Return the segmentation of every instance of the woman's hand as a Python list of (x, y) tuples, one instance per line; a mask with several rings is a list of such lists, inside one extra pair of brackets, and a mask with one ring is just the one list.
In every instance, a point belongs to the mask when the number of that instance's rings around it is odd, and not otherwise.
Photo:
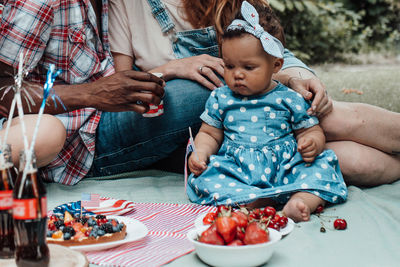
[(317, 78), (303, 79), (293, 77), (288, 79), (288, 86), (299, 93), (307, 100), (312, 100), (312, 107), (306, 112), (310, 115), (314, 115), (321, 118), (331, 112), (333, 107), (332, 102), (328, 95), (325, 87), (323, 83)]
[(224, 85), (221, 79), (217, 75), (223, 76), (224, 72), (224, 64), (222, 59), (205, 54), (196, 56), (180, 59), (173, 60), (164, 65), (151, 70), (148, 72), (159, 72), (163, 73), (163, 79), (168, 80), (175, 78), (180, 78), (193, 80), (197, 82), (211, 90)]

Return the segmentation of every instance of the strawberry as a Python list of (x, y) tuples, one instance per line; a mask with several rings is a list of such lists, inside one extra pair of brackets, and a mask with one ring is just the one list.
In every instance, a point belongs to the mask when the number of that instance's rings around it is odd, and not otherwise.
[(226, 245), (229, 246), (241, 246), (245, 244), (239, 239), (236, 239), (234, 240), (228, 244)]
[(207, 213), (203, 219), (203, 224), (208, 225), (208, 224), (212, 224), (217, 216), (217, 212), (210, 212), (208, 213)]
[(225, 212), (230, 211), (230, 207), (224, 205), (221, 205), (217, 206), (217, 214), (219, 214)]
[(71, 214), (67, 211), (65, 211), (64, 216), (64, 224), (66, 224), (70, 222), (73, 222), (74, 220), (74, 219)]
[(244, 240), (245, 232), (245, 228), (244, 228), (237, 226), (236, 231), (236, 239), (242, 240), (242, 241)]
[(224, 245), (224, 241), (222, 237), (218, 234), (216, 226), (216, 224), (214, 223), (206, 230), (202, 233), (198, 241), (204, 243), (215, 245)]
[(225, 216), (221, 216), (217, 218), (215, 223), (217, 228), (217, 232), (222, 236), (226, 243), (229, 243), (235, 239), (236, 233), (237, 224), (235, 220), (232, 219), (232, 217)]
[(244, 239), (244, 243), (247, 245), (255, 244), (264, 243), (269, 241), (269, 235), (268, 231), (261, 227), (263, 226), (257, 222), (252, 222), (247, 226)]
[(74, 223), (72, 226), (75, 231), (78, 232), (80, 231), (83, 226), (81, 223)]
[(238, 227), (241, 227), (246, 228), (248, 223), (248, 218), (246, 214), (245, 214), (241, 211), (234, 211), (231, 216), (234, 221), (236, 221)]
[(79, 240), (85, 237), (85, 234), (80, 231), (78, 232), (76, 232), (76, 233), (73, 237), (74, 240)]

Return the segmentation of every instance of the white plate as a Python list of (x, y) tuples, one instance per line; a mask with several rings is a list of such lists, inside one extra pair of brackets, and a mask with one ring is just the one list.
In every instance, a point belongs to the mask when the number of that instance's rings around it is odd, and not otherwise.
[(115, 199), (113, 198), (101, 197), (100, 200), (99, 207), (83, 207), (87, 210), (93, 212), (97, 214), (110, 215), (121, 215), (131, 211), (134, 209), (134, 203), (131, 201)]
[(110, 242), (96, 244), (76, 246), (69, 247), (74, 250), (84, 251), (86, 252), (91, 251), (95, 251), (107, 249), (121, 245), (127, 243), (139, 240), (143, 238), (148, 234), (148, 230), (146, 226), (141, 222), (137, 220), (130, 218), (118, 216), (107, 216), (107, 218), (112, 218), (116, 219), (120, 222), (124, 222), (126, 225), (126, 232), (127, 234), (125, 238), (121, 240)]
[[(283, 236), (284, 236), (290, 233), (294, 228), (295, 222), (290, 218), (288, 218), (288, 222), (285, 228), (280, 229), (279, 233)], [(195, 220), (194, 224), (196, 229), (203, 228), (201, 227), (208, 226), (203, 223), (203, 219), (206, 215), (208, 213), (202, 213), (204, 214), (200, 214)]]

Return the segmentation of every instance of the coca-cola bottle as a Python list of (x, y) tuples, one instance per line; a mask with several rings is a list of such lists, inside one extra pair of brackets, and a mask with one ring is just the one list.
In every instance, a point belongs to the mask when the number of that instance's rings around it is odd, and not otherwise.
[[(45, 186), (37, 174), (36, 159), (34, 155), (26, 168), (26, 160), (27, 156), (24, 150), (20, 155), (20, 163), (19, 174), (13, 192), (13, 211), (16, 251), (15, 255), (17, 266), (27, 266), (31, 267), (38, 266), (47, 266), (49, 262), (49, 250), (46, 241), (47, 219), (47, 203)], [(27, 168), (26, 179), (23, 180), (23, 170)]]
[(13, 221), (12, 210), (13, 197), (12, 194), (15, 182), (17, 175), (14, 168), (11, 156), (11, 150), (9, 145), (2, 145), (0, 148), (0, 259), (13, 258), (15, 250)]

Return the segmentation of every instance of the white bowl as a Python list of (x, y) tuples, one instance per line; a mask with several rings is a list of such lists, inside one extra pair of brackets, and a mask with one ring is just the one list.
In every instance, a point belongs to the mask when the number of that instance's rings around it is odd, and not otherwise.
[(277, 231), (273, 229), (268, 229), (270, 241), (263, 243), (254, 245), (232, 246), (214, 245), (198, 242), (197, 239), (208, 227), (194, 229), (189, 231), (187, 235), (188, 239), (194, 244), (196, 252), (200, 259), (209, 265), (221, 267), (240, 267), (245, 266), (249, 267), (254, 266), (258, 266), (267, 262), (273, 254), (275, 248), (275, 244), (281, 239), (282, 235)]

